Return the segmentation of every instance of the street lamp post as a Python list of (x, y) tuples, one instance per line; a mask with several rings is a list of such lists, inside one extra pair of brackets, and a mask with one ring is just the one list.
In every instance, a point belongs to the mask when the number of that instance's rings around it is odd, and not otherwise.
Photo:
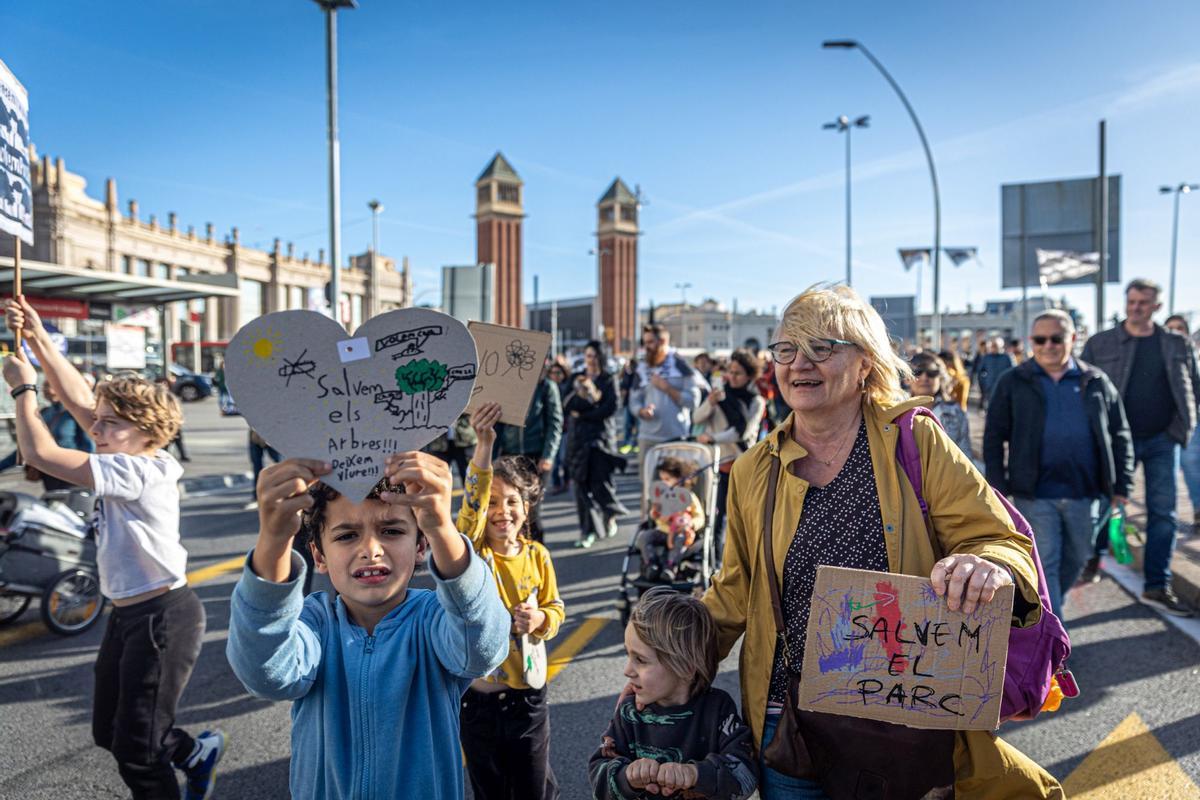
[(832, 130), (846, 134), (846, 151), (845, 158), (846, 180), (845, 192), (846, 196), (846, 286), (852, 286), (851, 199), (851, 132), (853, 127), (864, 128), (869, 127), (869, 115), (861, 116), (852, 121), (847, 116), (841, 115), (833, 122), (823, 124), (823, 129)]
[(1171, 254), (1169, 278), (1168, 313), (1173, 315), (1175, 311), (1176, 265), (1179, 218), (1179, 200), (1181, 194), (1188, 194), (1194, 191), (1200, 190), (1200, 184), (1189, 184), (1185, 182), (1175, 187), (1165, 186), (1160, 187), (1160, 194), (1174, 194), (1174, 202)]
[(934, 210), (934, 245), (932, 257), (933, 267), (933, 294), (934, 306), (932, 319), (934, 340), (937, 347), (941, 347), (940, 271), (940, 196), (935, 165), (924, 131), (914, 110), (900, 87), (883, 66), (866, 47), (856, 40), (828, 40), (823, 42), (822, 47), (829, 49), (857, 49), (876, 67), (896, 93), (910, 116), (918, 133), (929, 167), (933, 190)]
[(336, 16), (338, 8), (357, 9), (357, 0), (314, 0), (326, 14), (327, 121), (329, 156), (329, 200), (331, 268), (330, 295), (331, 315), (338, 324), (343, 324), (340, 318), (340, 281), (339, 277), (340, 263), (340, 145), (338, 137), (337, 106), (337, 81)]
[(686, 292), (688, 288), (692, 288), (693, 284), (689, 282), (685, 282), (681, 283), (677, 283), (673, 286), (681, 291), (682, 306), (686, 306)]

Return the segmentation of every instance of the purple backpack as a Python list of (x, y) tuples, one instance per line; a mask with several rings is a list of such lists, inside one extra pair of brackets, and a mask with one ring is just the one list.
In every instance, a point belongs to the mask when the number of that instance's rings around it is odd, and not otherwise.
[[(1000, 717), (1002, 722), (1014, 719), (1031, 719), (1040, 712), (1056, 676), (1065, 696), (1075, 696), (1078, 692), (1073, 678), (1064, 665), (1071, 648), (1068, 636), (1060, 620), (1052, 613), (1044, 575), (1032, 529), (1027, 521), (1004, 496), (993, 488), (992, 492), (1008, 512), (1018, 533), (1029, 538), (1038, 579), (1038, 591), (1042, 612), (1039, 622), (1029, 627), (1010, 629), (1010, 633)], [(922, 467), (913, 429), (916, 415), (927, 416), (940, 426), (937, 417), (927, 408), (916, 408), (906, 412), (896, 419), (899, 435), (896, 457), (916, 493), (923, 515), (928, 515), (928, 506), (922, 494)]]

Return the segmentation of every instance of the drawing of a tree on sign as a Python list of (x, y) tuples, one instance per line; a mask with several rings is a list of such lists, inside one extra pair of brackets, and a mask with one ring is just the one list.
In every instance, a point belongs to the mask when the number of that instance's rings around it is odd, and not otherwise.
[(441, 362), (425, 359), (420, 359), (404, 364), (396, 369), (395, 376), (397, 387), (410, 397), (410, 419), (415, 427), (427, 427), (429, 423), (430, 409), (430, 393), (439, 391), (443, 387), (449, 372), (447, 365)]

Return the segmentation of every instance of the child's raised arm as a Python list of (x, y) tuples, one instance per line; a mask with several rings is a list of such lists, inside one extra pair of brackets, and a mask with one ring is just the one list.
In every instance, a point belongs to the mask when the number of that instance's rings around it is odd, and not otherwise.
[(495, 426), (501, 415), (501, 406), (497, 403), (485, 403), (472, 413), (470, 421), (478, 439), (463, 487), (464, 495), (456, 521), (457, 530), (468, 537), (477, 549), (483, 540), (486, 521), (486, 511), (489, 500), (492, 476), (492, 451), (496, 438)]
[(492, 452), (496, 439), (495, 425), (499, 422), (502, 413), (502, 409), (499, 403), (489, 402), (483, 404), (471, 414), (470, 423), (476, 434), (477, 442), (471, 463), (482, 471), (490, 470), (492, 465)]
[(6, 303), (6, 322), (10, 330), (22, 332), (31, 350), (42, 366), (48, 380), (67, 410), (85, 430), (91, 430), (95, 420), (95, 399), (92, 389), (80, 373), (53, 344), (37, 313), (23, 295)]
[[(94, 479), (90, 464), (89, 453), (62, 447), (57, 443), (37, 410), (36, 389), (26, 389), (15, 397), (15, 417), (18, 448), (26, 463), (61, 480), (90, 489), (94, 489)], [(23, 353), (5, 358), (3, 366), (3, 378), (12, 390), (22, 386), (37, 386), (36, 372)]]

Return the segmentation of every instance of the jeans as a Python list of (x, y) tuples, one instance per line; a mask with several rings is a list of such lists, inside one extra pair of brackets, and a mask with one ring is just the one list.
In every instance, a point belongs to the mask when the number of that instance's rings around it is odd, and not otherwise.
[[(829, 800), (818, 783), (805, 779), (791, 777), (773, 770), (762, 763), (759, 793), (762, 800)], [(765, 719), (760, 753), (766, 750), (774, 735), (781, 716), (768, 714)]]
[(264, 468), (265, 464), (265, 457), (269, 456), (276, 464), (283, 460), (279, 452), (272, 447), (259, 445), (252, 438), (249, 445), (249, 456), (251, 461), (253, 474), (253, 479), (252, 494), (255, 490), (259, 475)]
[(550, 728), (545, 688), (482, 693), (468, 688), (460, 703), (461, 740), (469, 778), (475, 800), (557, 800), (559, 793), (558, 783), (549, 762)]
[(1069, 498), (1051, 499), (1017, 497), (1013, 503), (1033, 528), (1039, 555), (1043, 567), (1053, 613), (1061, 619), (1063, 597), (1078, 578), (1086, 561), (1092, 554), (1092, 542), (1100, 504), (1098, 500)]
[(1176, 474), (1179, 468), (1180, 446), (1164, 432), (1150, 437), (1133, 439), (1135, 460), (1142, 465), (1146, 488), (1146, 503), (1148, 514), (1144, 560), (1144, 586), (1146, 590), (1167, 588), (1171, 581), (1170, 563), (1175, 544), (1177, 520), (1176, 503)]
[(1182, 451), (1180, 461), (1187, 489), (1193, 509), (1193, 514), (1200, 520), (1200, 429), (1196, 430), (1193, 434), (1189, 443)]
[(184, 586), (133, 606), (115, 607), (109, 619), (95, 665), (95, 687), (92, 726), (94, 743), (112, 753), (121, 776), (135, 799), (179, 798), (175, 767), (180, 767), (193, 750), (194, 738), (174, 725), (177, 705), (200, 652), (205, 625), (204, 607), (191, 588)]
[(638, 425), (637, 419), (629, 409), (627, 405), (623, 411), (623, 432), (621, 444), (631, 446), (635, 444)]

